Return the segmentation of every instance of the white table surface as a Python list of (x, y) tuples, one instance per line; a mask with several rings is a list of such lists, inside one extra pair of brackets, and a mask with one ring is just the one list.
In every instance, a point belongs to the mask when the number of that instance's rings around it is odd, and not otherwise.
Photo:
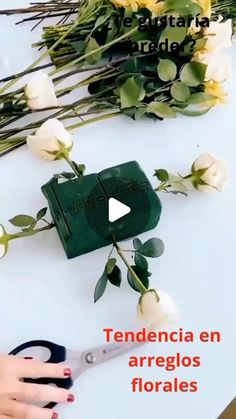
[[(98, 171), (116, 164), (135, 159), (139, 162), (155, 186), (155, 180), (152, 176), (155, 168), (165, 167), (171, 171), (185, 173), (195, 158), (203, 152), (211, 152), (226, 159), (230, 167), (230, 180), (224, 193), (204, 194), (193, 192), (188, 198), (162, 195), (163, 213), (159, 227), (154, 231), (143, 235), (142, 239), (158, 236), (164, 240), (166, 247), (164, 256), (152, 262), (152, 285), (167, 290), (177, 302), (181, 313), (180, 323), (175, 326), (197, 333), (201, 330), (220, 330), (223, 341), (219, 344), (152, 344), (140, 350), (139, 354), (172, 354), (178, 352), (188, 355), (201, 355), (203, 366), (199, 369), (181, 369), (170, 374), (159, 368), (134, 370), (127, 367), (128, 355), (123, 356), (82, 376), (73, 388), (78, 401), (72, 406), (61, 406), (58, 410), (62, 419), (127, 418), (159, 417), (163, 419), (215, 419), (235, 395), (235, 317), (236, 181), (236, 104), (235, 97), (236, 83), (234, 79), (230, 85), (230, 97), (227, 105), (216, 108), (207, 115), (197, 119), (182, 117), (155, 124), (150, 121), (134, 122), (124, 117), (86, 127), (76, 132), (73, 158), (86, 163), (88, 173)], [(9, 255), (0, 262), (0, 350), (6, 352), (24, 341), (38, 338), (51, 340), (75, 349), (104, 343), (103, 327), (111, 327), (118, 330), (136, 329), (135, 308), (137, 296), (128, 286), (125, 279), (120, 290), (110, 287), (101, 301), (93, 305), (93, 291), (108, 254), (107, 248), (67, 261), (55, 230), (34, 237), (11, 243)], [(39, 189), (52, 175), (66, 169), (63, 162), (48, 163), (38, 160), (23, 148), (1, 159), (0, 166), (0, 221), (5, 225), (12, 216), (21, 213), (33, 214), (47, 203)], [(17, 18), (0, 17), (0, 49), (1, 77), (24, 69), (38, 53), (30, 48), (30, 43), (39, 38), (40, 29), (30, 34), (28, 25), (17, 27), (13, 25)], [(132, 376), (140, 376), (155, 381), (172, 379), (175, 375), (187, 380), (198, 379), (200, 390), (196, 393), (132, 393), (130, 383)], [(26, 6), (27, 0), (11, 0), (10, 4), (0, 0), (0, 8)], [(236, 65), (236, 47), (231, 51), (235, 71)]]

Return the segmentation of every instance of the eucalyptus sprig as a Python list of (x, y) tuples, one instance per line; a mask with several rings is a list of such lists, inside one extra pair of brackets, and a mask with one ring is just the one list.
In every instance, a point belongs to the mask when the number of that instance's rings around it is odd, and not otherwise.
[[(159, 238), (151, 238), (144, 243), (138, 238), (133, 239), (133, 249), (125, 250), (120, 247), (113, 235), (113, 246), (110, 252), (102, 275), (98, 281), (94, 293), (94, 302), (96, 303), (103, 295), (109, 282), (112, 286), (120, 287), (122, 280), (122, 273), (117, 263), (117, 259), (112, 256), (113, 251), (116, 251), (118, 255), (127, 267), (127, 281), (131, 288), (142, 295), (148, 291), (149, 287), (149, 279), (151, 275), (147, 258), (158, 258), (164, 253), (164, 243)], [(131, 253), (132, 262), (129, 261), (125, 254), (126, 253)]]

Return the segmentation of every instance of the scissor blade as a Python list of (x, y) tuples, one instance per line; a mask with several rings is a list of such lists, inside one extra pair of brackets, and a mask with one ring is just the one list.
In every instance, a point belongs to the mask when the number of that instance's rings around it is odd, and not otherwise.
[(75, 372), (75, 379), (76, 375), (80, 375), (82, 372), (91, 367), (99, 365), (119, 356), (123, 354), (131, 351), (143, 345), (145, 343), (140, 343), (134, 342), (136, 343), (114, 343), (92, 348), (88, 350), (83, 352), (81, 359), (81, 366), (79, 370)]

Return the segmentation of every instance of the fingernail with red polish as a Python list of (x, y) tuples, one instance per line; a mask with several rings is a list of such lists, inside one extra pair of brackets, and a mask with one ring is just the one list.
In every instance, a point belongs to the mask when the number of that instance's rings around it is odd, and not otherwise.
[(70, 394), (67, 399), (68, 402), (74, 402), (75, 400), (75, 396), (72, 394)]
[(64, 370), (64, 376), (69, 377), (73, 374), (72, 373), (71, 369), (68, 368)]
[(59, 417), (58, 413), (54, 412), (53, 411), (52, 418), (53, 419), (58, 419), (58, 415)]
[(34, 358), (32, 357), (24, 357), (25, 360), (32, 360)]

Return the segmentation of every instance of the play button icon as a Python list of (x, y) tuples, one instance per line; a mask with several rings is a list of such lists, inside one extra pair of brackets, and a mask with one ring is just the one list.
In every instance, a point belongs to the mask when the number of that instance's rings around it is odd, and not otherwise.
[(109, 201), (109, 222), (114, 222), (123, 217), (131, 212), (131, 208), (114, 198), (110, 198)]
[[(96, 242), (103, 243), (99, 246), (101, 247), (112, 243), (112, 235), (119, 241), (126, 240), (153, 228), (157, 225), (161, 212), (161, 205), (157, 195), (145, 174), (137, 162), (133, 161), (106, 169), (97, 174), (96, 182), (94, 182), (94, 175), (87, 175), (88, 181), (93, 181), (93, 188), (90, 187), (90, 193), (85, 199), (81, 200), (85, 210), (81, 213), (86, 216), (86, 220), (91, 230), (92, 241), (95, 249)], [(80, 214), (72, 220), (80, 220)], [(77, 199), (77, 194), (74, 194), (74, 200)], [(72, 206), (72, 211), (76, 206)]]

